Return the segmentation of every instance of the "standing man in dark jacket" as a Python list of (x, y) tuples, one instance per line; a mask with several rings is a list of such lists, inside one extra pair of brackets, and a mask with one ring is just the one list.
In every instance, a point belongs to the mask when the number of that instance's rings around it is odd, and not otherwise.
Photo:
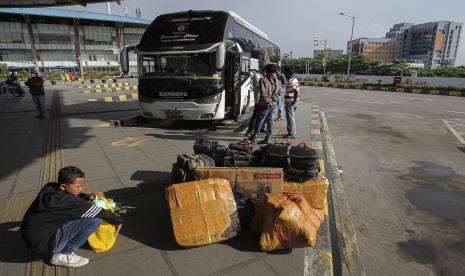
[(28, 209), (22, 221), (20, 230), (27, 247), (46, 258), (50, 257), (50, 264), (68, 267), (79, 267), (87, 264), (89, 259), (76, 255), (74, 252), (87, 241), (88, 237), (98, 228), (103, 220), (111, 224), (115, 225), (116, 235), (119, 233), (123, 221), (121, 217), (111, 212), (91, 204), (89, 201), (102, 194), (101, 193), (91, 194), (86, 194), (82, 193), (84, 185), (84, 174), (79, 168), (71, 166), (60, 169), (58, 176), (58, 183), (48, 183), (41, 190), (36, 198)]
[(269, 143), (269, 139), (271, 138), (273, 125), (273, 114), (276, 107), (276, 104), (283, 94), (284, 90), (281, 83), (278, 79), (276, 73), (276, 65), (272, 64), (268, 64), (266, 68), (266, 75), (260, 79), (260, 97), (256, 107), (257, 109), (257, 122), (255, 126), (254, 131), (249, 139), (251, 142), (255, 142), (256, 137), (259, 133), (261, 129), (264, 122), (267, 121), (267, 130), (266, 135), (264, 140), (258, 143)]
[(34, 72), (32, 77), (29, 78), (25, 83), (28, 87), (34, 103), (39, 113), (39, 115), (35, 117), (37, 118), (45, 118), (45, 99), (44, 86), (44, 82), (43, 78), (39, 76), (38, 72)]

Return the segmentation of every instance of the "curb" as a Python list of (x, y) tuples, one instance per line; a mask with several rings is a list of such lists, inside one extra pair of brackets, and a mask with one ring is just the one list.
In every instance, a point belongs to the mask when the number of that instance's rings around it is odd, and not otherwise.
[(324, 112), (321, 113), (323, 136), (326, 158), (328, 160), (330, 168), (326, 170), (331, 172), (332, 186), (330, 192), (334, 215), (336, 236), (337, 249), (333, 247), (333, 250), (337, 250), (340, 258), (341, 271), (341, 275), (360, 276), (365, 276), (366, 274), (364, 266), (362, 262), (358, 245), (354, 226), (351, 219), (351, 212), (348, 203), (338, 165), (336, 159), (335, 151), (331, 141), (331, 137)]
[(92, 90), (87, 90), (80, 92), (83, 93), (100, 93), (111, 92), (130, 91), (136, 91), (138, 90), (138, 86), (124, 86), (120, 87), (114, 87), (100, 88), (96, 88)]
[(131, 93), (133, 94), (125, 95), (112, 96), (101, 98), (93, 99), (89, 99), (86, 101), (91, 102), (103, 102), (107, 103), (120, 102), (127, 102), (138, 101), (138, 93)]
[(333, 83), (327, 82), (316, 82), (304, 81), (300, 83), (305, 86), (327, 87), (331, 88), (350, 89), (355, 89), (375, 91), (389, 92), (408, 93), (418, 94), (439, 95), (448, 96), (465, 97), (465, 92), (459, 91), (450, 91), (434, 89), (419, 88), (405, 87), (383, 86), (378, 86), (375, 84), (372, 85), (362, 84)]

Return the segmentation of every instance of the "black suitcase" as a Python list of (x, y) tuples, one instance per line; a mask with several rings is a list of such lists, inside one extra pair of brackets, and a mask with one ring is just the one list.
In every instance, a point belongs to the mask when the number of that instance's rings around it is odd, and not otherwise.
[(285, 177), (289, 179), (305, 180), (317, 177), (320, 170), (319, 158), (316, 150), (308, 147), (304, 143), (299, 145), (290, 147), (289, 152), (289, 165), (287, 169), (285, 169)]
[(289, 165), (289, 159), (288, 161), (289, 154), (289, 150), (290, 146), (286, 144), (270, 144), (265, 148), (264, 153), (264, 166), (269, 167), (274, 167), (286, 169)]
[(209, 139), (197, 139), (194, 144), (193, 149), (195, 154), (203, 154), (208, 156), (212, 156), (212, 153), (214, 149), (218, 144), (218, 141)]
[(198, 178), (195, 173), (195, 169), (201, 167), (215, 167), (215, 162), (211, 157), (201, 154), (183, 154), (177, 156), (177, 162), (173, 164), (172, 169), (171, 184), (179, 183), (197, 180)]

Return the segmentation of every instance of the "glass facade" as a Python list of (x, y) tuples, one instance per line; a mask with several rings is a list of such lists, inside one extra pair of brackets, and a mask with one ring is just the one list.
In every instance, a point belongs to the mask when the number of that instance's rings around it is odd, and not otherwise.
[[(58, 67), (78, 69), (77, 54), (79, 52), (84, 67), (94, 67), (96, 70), (110, 68), (118, 70), (119, 66), (119, 48), (126, 45), (137, 45), (147, 25), (128, 23), (121, 23), (92, 20), (79, 20), (79, 32), (80, 52), (77, 48), (78, 43), (75, 31), (75, 18), (46, 17), (42, 16), (29, 16), (30, 25), (27, 24), (27, 19), (26, 15), (0, 14), (0, 62), (4, 62), (10, 67), (33, 68), (33, 50), (29, 31), (32, 32), (37, 60), (39, 61), (39, 67), (50, 68)], [(117, 34), (119, 30), (122, 41), (118, 43)], [(135, 62), (137, 58), (130, 56), (131, 63)]]

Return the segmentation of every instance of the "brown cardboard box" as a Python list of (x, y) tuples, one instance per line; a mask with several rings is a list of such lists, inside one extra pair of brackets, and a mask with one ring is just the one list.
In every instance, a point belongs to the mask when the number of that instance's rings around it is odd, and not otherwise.
[(283, 181), (283, 192), (297, 193), (301, 193), (312, 207), (318, 209), (325, 209), (327, 202), (327, 193), (329, 184), (328, 180), (324, 177), (320, 177), (312, 179), (302, 182), (295, 182)]
[(264, 200), (264, 193), (282, 193), (283, 177), (283, 170), (280, 168), (264, 168), (252, 167), (248, 168), (210, 167), (202, 167), (195, 170), (201, 179), (214, 178), (222, 178), (230, 181), (232, 188), (243, 194), (244, 198), (248, 199), (252, 199), (260, 201)]
[(235, 200), (233, 196), (229, 181), (222, 179), (208, 179), (204, 180), (177, 184), (172, 185), (167, 188), (167, 199), (170, 211), (173, 230), (176, 241), (180, 246), (187, 247), (192, 247), (210, 244), (222, 241), (235, 236), (240, 232), (240, 223), (237, 211)]
[(259, 244), (261, 251), (267, 251), (306, 247), (315, 245), (319, 229), (324, 220), (324, 216), (321, 211), (312, 208), (301, 194), (281, 193), (283, 194), (267, 194), (265, 206), (262, 215), (263, 222), (261, 236)]

